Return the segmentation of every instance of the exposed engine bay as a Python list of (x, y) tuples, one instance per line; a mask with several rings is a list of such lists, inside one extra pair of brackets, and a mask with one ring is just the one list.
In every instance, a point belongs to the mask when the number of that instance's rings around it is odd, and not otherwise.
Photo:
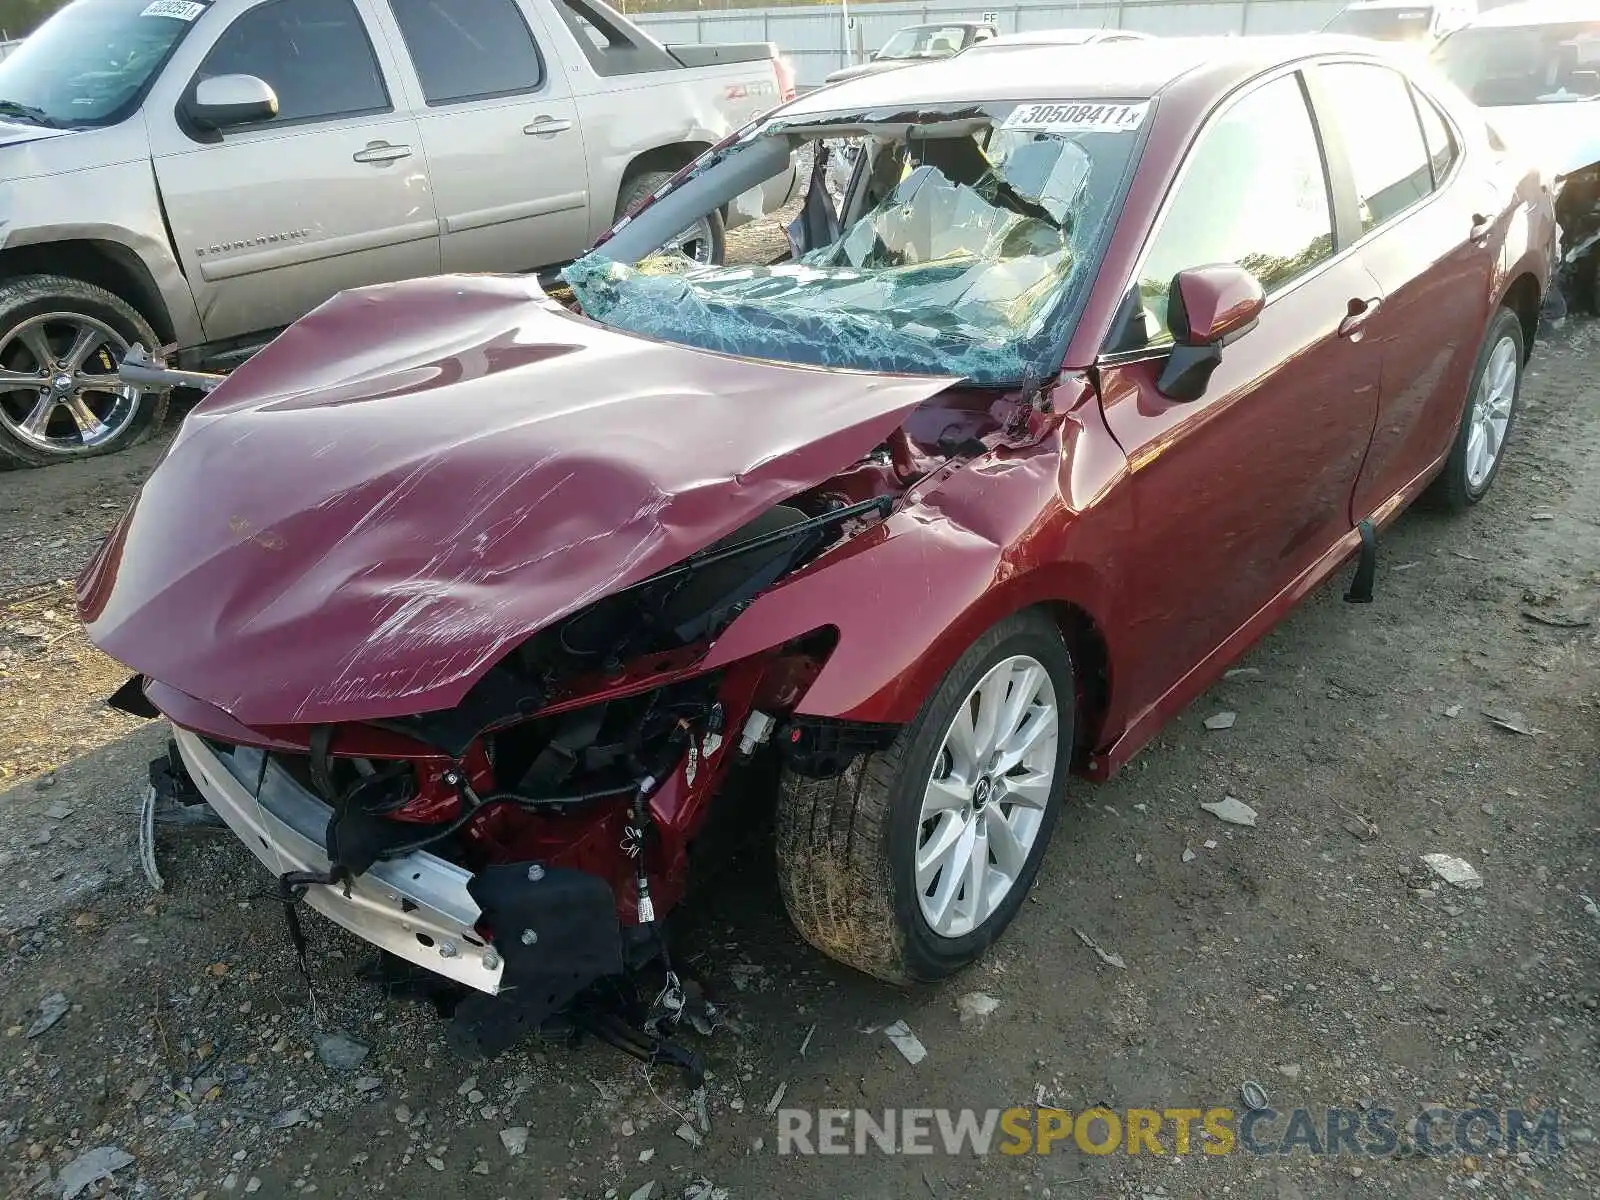
[(1595, 162), (1561, 178), (1555, 204), (1556, 219), (1561, 233), (1560, 254), (1556, 279), (1557, 287), (1570, 307), (1592, 313), (1600, 313), (1600, 162)]

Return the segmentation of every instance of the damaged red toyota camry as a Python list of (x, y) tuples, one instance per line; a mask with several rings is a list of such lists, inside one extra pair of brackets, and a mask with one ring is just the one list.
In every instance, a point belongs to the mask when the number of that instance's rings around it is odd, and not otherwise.
[[(1470, 104), (1352, 41), (1247, 39), (1050, 48), (943, 62), (825, 88), (777, 110), (708, 153), (628, 217), (548, 290), (523, 277), (443, 277), (344, 293), (294, 325), (199, 405), (79, 585), (93, 642), (138, 673), (117, 702), (172, 722), (176, 760), (154, 772), (171, 791), (194, 787), (295, 897), (401, 961), (465, 986), (457, 1015), (488, 1045), (621, 975), (661, 972), (656, 1019), (682, 1008), (661, 924), (682, 898), (690, 853), (713, 808), (759, 803), (738, 763), (764, 759), (777, 770), (776, 872), (794, 926), (822, 951), (887, 981), (933, 981), (974, 960), (1015, 918), (1065, 804), (1069, 772), (1104, 779), (1315, 585), (1355, 559), (1349, 599), (1370, 599), (1380, 530), (1424, 491), (1455, 509), (1478, 502), (1499, 470), (1552, 261), (1552, 205), (1537, 176), (1495, 149)], [(781, 262), (705, 268), (660, 250), (703, 214), (732, 205), (799, 157), (812, 181)]]

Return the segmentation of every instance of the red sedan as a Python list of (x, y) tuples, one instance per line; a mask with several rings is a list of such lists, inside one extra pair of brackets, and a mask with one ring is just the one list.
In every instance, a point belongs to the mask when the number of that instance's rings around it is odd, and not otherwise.
[[(1069, 771), (1104, 779), (1316, 585), (1354, 558), (1351, 600), (1370, 599), (1381, 529), (1419, 495), (1461, 509), (1483, 498), (1500, 467), (1554, 252), (1550, 195), (1493, 141), (1470, 104), (1352, 41), (1248, 39), (1025, 50), (916, 67), (813, 92), (715, 148), (627, 218), (551, 292), (515, 277), (446, 277), (347, 293), (296, 324), (199, 406), (79, 586), (92, 640), (140, 673), (119, 702), (172, 720), (177, 754), (154, 774), (164, 791), (209, 801), (295, 896), (390, 953), (474, 989), (476, 1032), (542, 1017), (609, 975), (666, 963), (662, 920), (682, 895), (688, 854), (720, 791), (736, 807), (757, 795), (738, 763), (766, 759), (780, 770), (776, 857), (783, 898), (800, 933), (827, 953), (886, 980), (934, 980), (975, 959), (1016, 915), (1066, 800)], [(732, 204), (798, 155), (812, 172), (787, 259), (764, 265), (697, 267), (657, 250), (706, 211)]]

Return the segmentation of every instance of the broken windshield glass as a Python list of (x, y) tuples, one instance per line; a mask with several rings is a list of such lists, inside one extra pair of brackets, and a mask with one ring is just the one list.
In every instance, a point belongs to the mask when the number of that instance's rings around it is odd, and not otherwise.
[[(963, 376), (978, 384), (1012, 383), (1053, 373), (1052, 352), (1065, 337), (1071, 298), (1088, 278), (1148, 106), (1067, 104), (1009, 106), (958, 126), (905, 125), (898, 136), (853, 137), (852, 181), (844, 189), (826, 161), (815, 176), (813, 200), (841, 219), (813, 224), (834, 239), (808, 248), (800, 234), (794, 260), (773, 265), (697, 267), (678, 256), (656, 255), (634, 266), (592, 253), (562, 273), (588, 317), (634, 333), (732, 354), (835, 367)], [(811, 143), (819, 154), (842, 150), (838, 137)]]

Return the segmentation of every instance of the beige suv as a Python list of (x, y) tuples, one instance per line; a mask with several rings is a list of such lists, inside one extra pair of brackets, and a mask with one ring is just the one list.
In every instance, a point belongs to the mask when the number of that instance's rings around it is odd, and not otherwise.
[[(0, 64), (0, 459), (32, 466), (121, 449), (146, 437), (162, 421), (164, 396), (123, 385), (116, 366), (131, 343), (179, 345), (184, 366), (228, 366), (341, 289), (444, 271), (531, 271), (575, 258), (626, 209), (716, 142), (793, 93), (788, 69), (769, 43), (666, 48), (596, 0), (74, 0)], [(781, 206), (793, 189), (793, 173), (682, 232), (679, 247), (701, 262), (720, 259), (724, 227)]]

